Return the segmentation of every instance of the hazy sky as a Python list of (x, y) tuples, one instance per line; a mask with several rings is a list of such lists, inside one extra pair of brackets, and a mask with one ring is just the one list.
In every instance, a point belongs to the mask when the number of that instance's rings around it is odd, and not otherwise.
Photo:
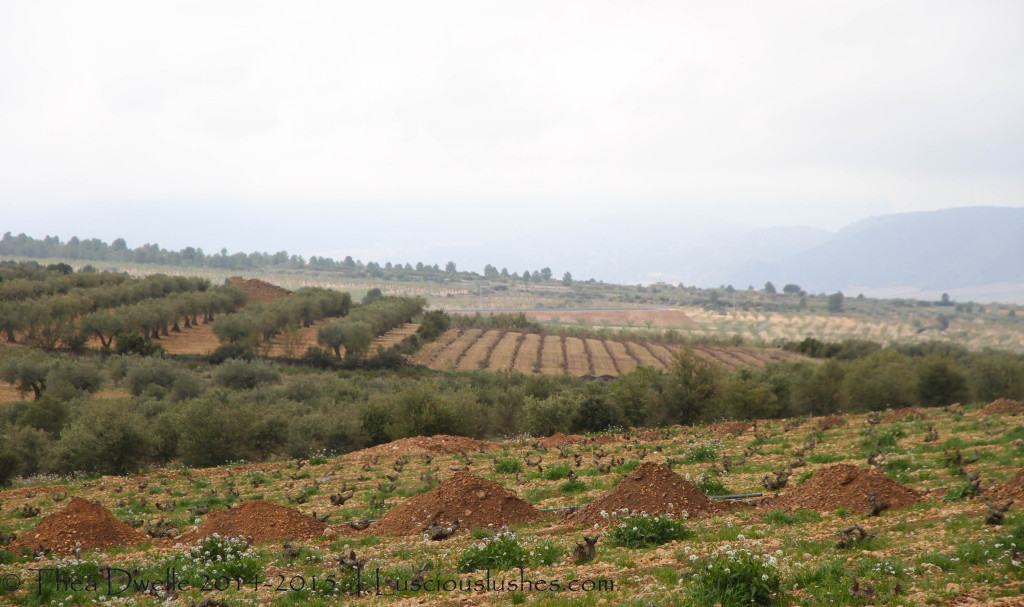
[[(558, 2), (422, 2), (204, 2), (0, 2), (0, 231), (149, 241), (176, 248), (190, 244), (325, 254), (376, 246), (402, 248), (387, 235), (434, 231), (448, 239), (458, 229), (522, 227), (614, 212), (694, 212), (758, 225), (801, 224), (834, 229), (867, 215), (960, 206), (1024, 205), (1024, 2)], [(261, 235), (244, 241), (227, 222), (241, 212)], [(329, 233), (338, 246), (316, 245)]]

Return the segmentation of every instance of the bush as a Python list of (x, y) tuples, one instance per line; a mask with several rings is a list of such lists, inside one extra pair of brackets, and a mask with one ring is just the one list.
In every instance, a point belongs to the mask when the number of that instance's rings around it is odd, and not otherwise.
[(521, 473), (524, 469), (523, 463), (518, 459), (511, 457), (496, 459), (495, 468), (495, 472), (503, 474), (512, 474)]
[(435, 339), (450, 328), (451, 322), (450, 318), (444, 310), (434, 310), (423, 313), (421, 321), (421, 325), (417, 332), (424, 340), (430, 341)]
[(488, 569), (498, 571), (502, 571), (526, 566), (529, 554), (516, 537), (514, 533), (506, 530), (497, 534), (492, 538), (487, 539), (466, 549), (460, 557), (458, 563), (459, 572), (468, 572)]
[(16, 452), (8, 448), (0, 452), (0, 486), (5, 486), (17, 475), (21, 467), (21, 458)]
[(716, 461), (718, 457), (718, 452), (717, 448), (711, 445), (701, 445), (690, 448), (685, 457), (685, 462), (690, 464), (697, 463), (704, 463)]
[(220, 365), (214, 376), (216, 383), (232, 390), (250, 390), (264, 384), (272, 384), (280, 382), (281, 374), (278, 368), (272, 364), (260, 361), (229, 360)]
[(686, 528), (683, 521), (669, 516), (657, 516), (643, 513), (622, 518), (619, 522), (611, 525), (608, 532), (610, 545), (635, 549), (652, 548), (673, 541), (686, 539), (690, 533)]
[(228, 360), (233, 359), (245, 360), (250, 361), (255, 359), (255, 355), (251, 347), (240, 344), (229, 344), (222, 345), (217, 348), (209, 355), (208, 360), (211, 364), (218, 365)]
[(74, 419), (62, 433), (56, 447), (60, 471), (64, 472), (77, 471), (96, 472), (108, 474), (125, 474), (136, 471), (151, 461), (154, 450), (154, 432), (143, 415), (127, 407), (120, 401), (97, 400), (84, 403), (78, 411)]
[(155, 384), (168, 390), (172, 389), (174, 383), (180, 375), (184, 372), (181, 366), (173, 361), (155, 358), (134, 359), (130, 364), (124, 380), (126, 388), (134, 395), (138, 396), (149, 386)]
[(526, 431), (535, 436), (547, 436), (559, 432), (565, 432), (570, 431), (572, 422), (576, 415), (580, 404), (578, 394), (562, 393), (546, 398), (537, 398), (530, 396), (526, 398), (524, 408), (525, 418), (524, 423)]
[(116, 354), (125, 355), (153, 356), (163, 352), (163, 348), (159, 345), (138, 334), (133, 333), (129, 334), (122, 334), (117, 336), (117, 344), (115, 350)]
[(780, 578), (775, 557), (762, 555), (743, 548), (734, 548), (727, 546), (715, 551), (709, 558), (699, 559), (695, 556), (690, 557), (694, 564), (694, 583), (690, 589), (690, 597), (695, 604), (708, 605), (719, 604), (725, 607), (736, 607), (754, 605), (772, 605), (779, 597)]

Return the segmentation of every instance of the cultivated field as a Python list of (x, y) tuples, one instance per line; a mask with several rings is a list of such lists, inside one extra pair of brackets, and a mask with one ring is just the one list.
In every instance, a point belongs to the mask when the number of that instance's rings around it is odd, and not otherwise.
[[(447, 332), (436, 341), (424, 346), (414, 357), (414, 363), (440, 370), (515, 370), (529, 374), (557, 375), (566, 372), (576, 375), (617, 376), (643, 365), (666, 371), (671, 366), (674, 356), (683, 346), (557, 336), (497, 330), (454, 329)], [(689, 346), (698, 356), (731, 369), (745, 367), (759, 369), (769, 363), (784, 360), (808, 360), (804, 357), (777, 350), (714, 346)]]
[[(106, 566), (117, 589), (131, 576), (141, 588), (122, 591), (134, 605), (353, 604), (358, 567), (363, 592), (358, 605), (651, 605), (730, 604), (715, 589), (767, 587), (759, 597), (779, 605), (1019, 605), (1024, 586), (1024, 518), (1017, 504), (1024, 498), (1024, 419), (1019, 408), (1003, 404), (986, 410), (980, 406), (898, 411), (869, 415), (720, 424), (584, 436), (525, 437), (496, 443), (444, 436), (404, 439), (346, 455), (197, 469), (155, 469), (127, 477), (29, 479), (1, 492), (6, 553), (0, 550), (0, 602), (13, 605), (84, 605), (108, 596)], [(674, 527), (606, 516), (621, 509), (682, 517)], [(996, 524), (986, 524), (985, 498), (1000, 506), (1017, 499)], [(520, 579), (558, 581), (561, 590), (509, 587)], [(413, 579), (454, 583), (451, 590), (408, 590)], [(147, 585), (163, 578), (172, 567), (181, 585), (173, 592)], [(56, 587), (53, 576), (38, 578), (37, 570), (55, 568), (78, 586)], [(710, 495), (764, 493), (732, 504), (707, 500)], [(599, 534), (595, 550), (573, 563), (576, 546)], [(717, 586), (707, 567), (734, 569), (727, 585)], [(208, 536), (251, 536), (235, 550)], [(484, 577), (505, 586), (474, 590), (471, 582)], [(480, 554), (488, 542), (504, 546), (490, 561)], [(645, 543), (629, 531), (637, 525), (650, 532)], [(510, 525), (515, 535), (495, 537), (502, 525)], [(225, 550), (223, 561), (203, 552)], [(456, 516), (464, 523), (448, 534)]]

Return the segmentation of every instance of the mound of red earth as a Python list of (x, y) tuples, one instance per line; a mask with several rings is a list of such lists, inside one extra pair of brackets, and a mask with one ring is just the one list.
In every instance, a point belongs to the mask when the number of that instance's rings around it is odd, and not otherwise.
[(468, 472), (458, 472), (432, 490), (413, 496), (391, 509), (376, 523), (369, 528), (369, 532), (400, 535), (418, 533), (433, 522), (448, 524), (458, 517), (461, 528), (488, 527), (499, 528), (503, 526), (534, 521), (543, 517), (542, 513), (497, 483), (474, 475)]
[(258, 542), (291, 539), (312, 539), (324, 534), (326, 525), (320, 521), (295, 509), (263, 500), (245, 501), (228, 510), (217, 510), (211, 511), (199, 528), (184, 534), (179, 539), (184, 543), (194, 542), (216, 533), (222, 536), (247, 536)]
[(229, 277), (230, 285), (240, 287), (246, 296), (247, 302), (269, 302), (290, 295), (291, 291), (270, 283), (257, 279), (244, 280), (241, 276)]
[(926, 416), (920, 409), (913, 407), (904, 407), (892, 411), (881, 421), (884, 423), (912, 418), (924, 419)]
[(684, 511), (691, 517), (712, 515), (728, 509), (726, 505), (717, 503), (709, 498), (699, 489), (664, 465), (645, 461), (611, 490), (588, 505), (564, 518), (564, 525), (589, 526), (610, 522), (601, 513), (609, 514), (626, 509), (633, 513), (645, 512), (649, 514), (671, 513), (677, 515)]
[(770, 509), (797, 510), (808, 509), (828, 512), (842, 507), (857, 512), (870, 513), (871, 507), (867, 496), (874, 493), (877, 499), (883, 499), (888, 502), (891, 509), (900, 509), (916, 502), (920, 497), (919, 493), (891, 479), (879, 470), (863, 470), (849, 464), (839, 464), (824, 469), (820, 469), (808, 480), (767, 503), (766, 507)]
[(995, 400), (980, 411), (984, 415), (1003, 415), (1008, 414), (1012, 415), (1024, 413), (1024, 408), (1017, 402), (1009, 399), (1001, 398)]
[(822, 430), (828, 430), (832, 428), (845, 426), (847, 423), (845, 419), (836, 415), (832, 415), (821, 418), (817, 423), (817, 427)]
[(35, 528), (16, 540), (11, 546), (18, 552), (24, 547), (36, 548), (41, 545), (50, 548), (57, 553), (70, 553), (77, 546), (83, 550), (96, 549), (136, 544), (149, 539), (126, 524), (116, 519), (108, 509), (97, 503), (74, 497), (63, 509), (42, 519)]
[(457, 453), (463, 451), (482, 451), (489, 447), (490, 443), (467, 437), (440, 434), (428, 437), (419, 436), (400, 439), (354, 452), (350, 455), (361, 457), (367, 457), (387, 455), (418, 455), (426, 453)]
[(1020, 469), (1012, 478), (1001, 484), (991, 489), (993, 498), (999, 500), (1007, 500), (1024, 501), (1024, 469)]

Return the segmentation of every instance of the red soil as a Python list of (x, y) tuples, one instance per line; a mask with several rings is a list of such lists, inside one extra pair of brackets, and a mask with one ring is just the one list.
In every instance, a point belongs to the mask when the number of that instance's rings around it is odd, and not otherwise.
[(57, 553), (71, 553), (76, 545), (83, 550), (103, 548), (135, 544), (146, 541), (147, 537), (116, 519), (110, 511), (101, 505), (79, 498), (74, 498), (61, 510), (43, 518), (35, 528), (14, 542), (11, 546), (17, 551), (24, 547), (36, 548), (41, 545), (50, 548)]
[(876, 470), (863, 470), (847, 464), (838, 464), (815, 472), (813, 476), (802, 484), (784, 493), (776, 499), (770, 501), (765, 507), (771, 509), (780, 509), (792, 511), (806, 509), (824, 511), (832, 511), (842, 507), (856, 512), (869, 513), (871, 508), (866, 495), (873, 493), (887, 501), (892, 509), (899, 509), (915, 503), (920, 497), (919, 493), (902, 485), (886, 476), (883, 472)]
[(224, 536), (247, 536), (258, 542), (288, 539), (311, 539), (325, 534), (326, 525), (312, 517), (292, 508), (261, 500), (252, 500), (240, 504), (228, 510), (216, 510), (211, 512), (197, 530), (189, 532), (181, 536), (180, 541), (187, 543), (196, 542), (215, 533)]
[(497, 483), (465, 472), (459, 472), (431, 490), (411, 497), (389, 511), (376, 523), (369, 528), (369, 532), (401, 535), (418, 533), (432, 522), (449, 524), (457, 517), (462, 528), (487, 527), (499, 528), (505, 526), (537, 520), (543, 517), (542, 513)]
[(1015, 415), (1024, 412), (1024, 408), (1018, 402), (1003, 398), (995, 400), (980, 411), (984, 415)]
[(624, 509), (634, 513), (645, 512), (649, 514), (672, 513), (678, 515), (684, 511), (691, 517), (710, 515), (725, 511), (725, 506), (716, 503), (691, 483), (681, 477), (666, 466), (650, 462), (644, 462), (610, 491), (582, 509), (566, 517), (564, 525), (589, 526), (606, 524), (610, 520), (601, 515), (602, 510), (608, 514)]

